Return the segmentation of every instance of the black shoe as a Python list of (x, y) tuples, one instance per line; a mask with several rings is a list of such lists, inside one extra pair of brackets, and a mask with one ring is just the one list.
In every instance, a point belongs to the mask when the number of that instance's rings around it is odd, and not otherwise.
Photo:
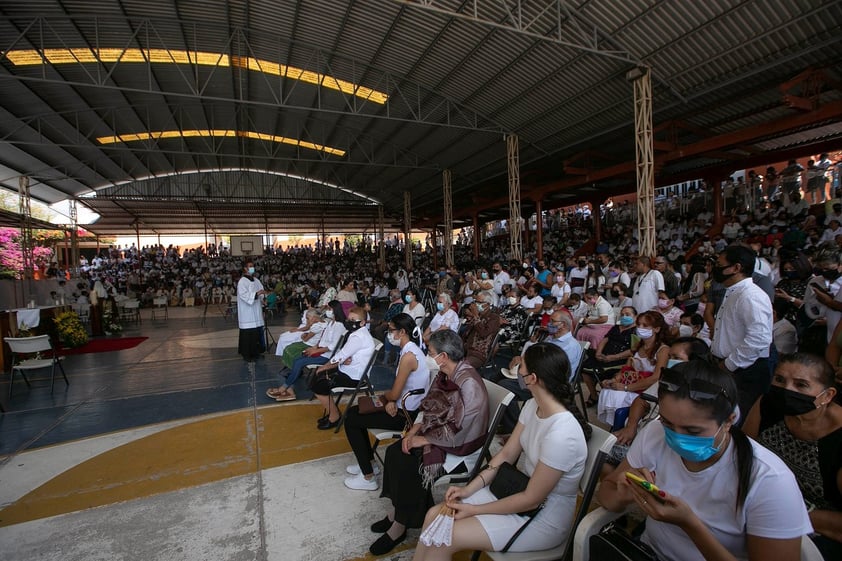
[(370, 528), (372, 532), (382, 534), (386, 532), (392, 525), (393, 521), (386, 516), (385, 518), (372, 524)]
[(406, 530), (404, 533), (395, 540), (389, 537), (389, 536), (386, 532), (372, 544), (369, 549), (372, 554), (376, 556), (385, 555), (391, 551), (406, 538)]
[(339, 419), (332, 422), (327, 417), (323, 419), (320, 419), (316, 426), (320, 430), (326, 430), (333, 429), (339, 426)]

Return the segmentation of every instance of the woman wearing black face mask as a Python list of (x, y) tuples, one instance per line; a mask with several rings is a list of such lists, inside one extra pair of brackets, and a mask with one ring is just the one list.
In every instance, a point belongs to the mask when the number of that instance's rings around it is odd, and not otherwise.
[(803, 305), (808, 282), (811, 275), (811, 267), (809, 261), (804, 255), (799, 253), (788, 258), (782, 259), (780, 265), (780, 275), (781, 279), (777, 284), (775, 290), (775, 299), (785, 301), (788, 307), (784, 317), (799, 328), (799, 331), (803, 330), (805, 317), (800, 317), (798, 312)]
[(811, 522), (817, 534), (812, 537), (826, 559), (842, 560), (842, 407), (833, 402), (838, 390), (834, 386), (834, 374), (829, 364), (818, 356), (802, 353), (782, 356), (777, 366), (770, 391), (753, 406), (744, 425), (744, 431), (781, 457), (795, 474), (810, 513)]

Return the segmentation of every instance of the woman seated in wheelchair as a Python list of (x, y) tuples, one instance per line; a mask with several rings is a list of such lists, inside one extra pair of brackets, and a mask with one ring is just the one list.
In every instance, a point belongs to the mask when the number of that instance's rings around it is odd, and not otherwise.
[[(800, 558), (801, 537), (813, 531), (795, 476), (777, 456), (750, 439), (735, 426), (737, 395), (736, 385), (731, 375), (706, 361), (695, 360), (663, 369), (658, 385), (660, 419), (647, 424), (637, 436), (624, 460), (602, 483), (597, 496), (600, 503), (610, 511), (620, 512), (634, 503), (647, 515), (641, 541), (655, 551), (659, 559), (706, 560), (733, 559), (794, 561)], [(642, 484), (627, 476), (626, 472), (643, 480)]]
[[(565, 352), (551, 343), (539, 343), (526, 350), (518, 375), (521, 382), (534, 396), (524, 407), (512, 436), (481, 472), (464, 487), (450, 487), (445, 494), (445, 504), (455, 511), (451, 546), (427, 546), (420, 542), (414, 557), (414, 561), (450, 560), (455, 552), (463, 550), (501, 551), (525, 523), (530, 522), (510, 547), (509, 551), (533, 551), (553, 548), (564, 543), (571, 530), (579, 481), (584, 472), (587, 456), (586, 440), (590, 435), (590, 426), (573, 403), (573, 391), (569, 384), (570, 366)], [(506, 462), (515, 465), (522, 452), (525, 456), (523, 467), (530, 480), (524, 491), (499, 499), (488, 489), (497, 476), (500, 463)], [(428, 511), (423, 527), (429, 526), (439, 513), (441, 504)], [(519, 514), (537, 507), (546, 504), (532, 520)]]

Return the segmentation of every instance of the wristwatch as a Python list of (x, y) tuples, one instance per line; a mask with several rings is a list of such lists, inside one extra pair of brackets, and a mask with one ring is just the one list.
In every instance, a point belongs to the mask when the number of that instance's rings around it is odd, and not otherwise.
[(794, 303), (796, 299), (795, 297), (791, 296), (789, 299), (790, 304), (791, 303)]

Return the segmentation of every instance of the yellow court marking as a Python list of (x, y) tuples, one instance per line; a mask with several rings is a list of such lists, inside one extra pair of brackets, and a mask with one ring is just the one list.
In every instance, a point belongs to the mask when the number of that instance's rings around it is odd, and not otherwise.
[(295, 404), (288, 406), (258, 408), (256, 427), (254, 410), (246, 410), (224, 415), (200, 419), (150, 435), (100, 454), (67, 470), (0, 511), (0, 527), (177, 490), (257, 472), (259, 449), (260, 467), (264, 469), (297, 463), (344, 453), (350, 451), (344, 432), (318, 431), (313, 423), (322, 411), (319, 405)]

